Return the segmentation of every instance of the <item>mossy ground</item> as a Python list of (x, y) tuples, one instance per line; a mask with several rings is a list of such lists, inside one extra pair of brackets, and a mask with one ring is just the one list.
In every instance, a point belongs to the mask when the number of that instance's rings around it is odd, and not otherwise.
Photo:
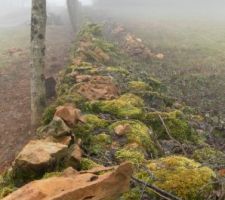
[[(152, 127), (154, 132), (160, 140), (161, 139), (169, 139), (169, 136), (167, 132), (166, 127), (168, 130), (170, 135), (177, 140), (181, 142), (188, 142), (188, 141), (196, 143), (198, 142), (198, 136), (194, 129), (190, 126), (188, 122), (184, 117), (183, 113), (181, 111), (175, 110), (177, 111), (167, 112), (155, 112), (147, 113), (145, 119), (148, 124)], [(163, 121), (165, 123), (165, 127), (163, 123)]]
[(193, 154), (193, 159), (199, 162), (208, 166), (211, 166), (213, 168), (223, 168), (221, 167), (225, 166), (225, 153), (222, 152), (213, 148), (209, 147), (203, 147), (205, 148), (197, 149)]
[[(50, 123), (53, 117), (56, 107), (67, 103), (71, 103), (82, 110), (86, 122), (77, 124), (72, 131), (76, 139), (80, 138), (85, 155), (81, 160), (80, 165), (80, 170), (87, 170), (100, 165), (105, 164), (105, 160), (110, 161), (106, 164), (114, 164), (129, 161), (133, 163), (135, 167), (135, 176), (141, 179), (154, 184), (160, 188), (172, 193), (186, 200), (199, 200), (204, 199), (204, 195), (212, 190), (211, 182), (215, 175), (213, 171), (207, 167), (203, 167), (198, 163), (181, 156), (172, 156), (156, 159), (159, 155), (159, 150), (153, 138), (153, 134), (159, 139), (170, 139), (159, 117), (159, 114), (164, 121), (166, 126), (174, 138), (182, 143), (190, 142), (194, 143), (198, 140), (197, 133), (190, 125), (184, 112), (170, 108), (175, 101), (162, 93), (164, 89), (160, 81), (145, 74), (140, 74), (140, 81), (137, 77), (137, 70), (130, 68), (139, 66), (130, 59), (125, 56), (121, 56), (119, 61), (120, 52), (116, 46), (105, 40), (102, 35), (100, 26), (93, 24), (89, 24), (80, 32), (73, 56), (75, 60), (60, 74), (60, 78), (57, 87), (57, 99), (51, 106), (47, 108), (44, 114), (43, 119), (44, 124)], [(85, 75), (90, 74), (115, 76), (121, 88), (122, 95), (117, 98), (110, 100), (89, 101), (76, 93), (76, 83), (74, 78), (70, 74), (76, 73)], [(120, 200), (139, 200), (143, 188), (135, 185), (130, 191), (122, 196)], [(120, 125), (130, 127), (123, 135), (116, 135), (115, 128)], [(156, 179), (149, 178), (149, 174), (142, 168), (143, 166), (149, 169)], [(155, 198), (155, 194), (146, 189), (149, 196)], [(151, 108), (160, 109), (150, 113)], [(143, 91), (144, 95), (140, 95), (139, 91)], [(45, 176), (57, 175), (49, 173)], [(203, 193), (198, 192), (204, 187)], [(157, 160), (150, 160), (153, 158)]]

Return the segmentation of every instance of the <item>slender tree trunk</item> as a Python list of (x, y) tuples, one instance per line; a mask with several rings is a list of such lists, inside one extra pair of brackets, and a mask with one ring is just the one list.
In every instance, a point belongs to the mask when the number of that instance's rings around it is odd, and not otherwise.
[(44, 72), (45, 62), (45, 46), (46, 24), (47, 17), (46, 12), (46, 0), (32, 0), (32, 7), (31, 30), (31, 122), (32, 128), (36, 128), (39, 125), (42, 114), (46, 104), (45, 80)]
[(79, 16), (80, 4), (78, 0), (67, 0), (67, 8), (68, 12), (72, 27), (75, 32), (77, 32), (79, 28)]

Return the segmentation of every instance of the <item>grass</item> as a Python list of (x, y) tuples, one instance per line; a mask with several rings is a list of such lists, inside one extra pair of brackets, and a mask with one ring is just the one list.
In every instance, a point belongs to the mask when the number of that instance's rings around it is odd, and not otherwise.
[(143, 39), (143, 40), (152, 51), (156, 53), (162, 53), (165, 55), (165, 59), (161, 61), (155, 60), (148, 64), (146, 70), (153, 75), (160, 78), (169, 88), (168, 93), (185, 101), (190, 105), (197, 107), (201, 111), (203, 111), (212, 115), (220, 116), (225, 120), (225, 113), (224, 109), (225, 101), (225, 94), (224, 90), (225, 86), (225, 36), (225, 27), (223, 26), (223, 22), (206, 20), (175, 20), (155, 19), (150, 20), (138, 19), (132, 21), (132, 23), (129, 22), (129, 29), (134, 32)]

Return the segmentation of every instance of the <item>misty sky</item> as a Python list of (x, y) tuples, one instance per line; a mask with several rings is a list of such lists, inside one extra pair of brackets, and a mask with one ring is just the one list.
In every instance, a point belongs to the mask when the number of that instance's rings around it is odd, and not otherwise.
[[(62, 6), (60, 5), (65, 5), (66, 0), (48, 0), (48, 2), (56, 4)], [(78, 0), (84, 5), (91, 5), (92, 1), (93, 0)]]
[(92, 2), (92, 0), (80, 0), (82, 3), (86, 5), (90, 5)]

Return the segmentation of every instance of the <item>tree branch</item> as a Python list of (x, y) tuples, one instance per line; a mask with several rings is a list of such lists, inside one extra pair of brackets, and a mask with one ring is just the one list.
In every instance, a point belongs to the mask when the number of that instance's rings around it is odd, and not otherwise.
[(148, 183), (138, 179), (134, 177), (132, 177), (133, 180), (138, 183), (144, 185), (144, 186), (149, 188), (155, 192), (157, 194), (167, 200), (182, 200), (182, 199), (172, 194), (168, 193), (168, 192), (161, 189)]

